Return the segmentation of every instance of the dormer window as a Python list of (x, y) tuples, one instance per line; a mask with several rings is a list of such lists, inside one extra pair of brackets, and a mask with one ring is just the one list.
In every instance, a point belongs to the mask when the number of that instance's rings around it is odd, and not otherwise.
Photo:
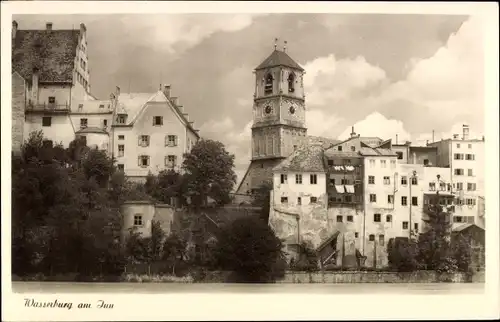
[(288, 89), (289, 93), (293, 93), (295, 91), (294, 87), (295, 81), (295, 75), (292, 73), (290, 73), (288, 79)]
[(117, 118), (117, 123), (120, 124), (125, 124), (126, 118), (126, 116), (124, 115), (119, 115)]
[(268, 95), (272, 94), (273, 90), (273, 77), (271, 73), (270, 73), (266, 75), (265, 80), (265, 86), (264, 91), (265, 95)]

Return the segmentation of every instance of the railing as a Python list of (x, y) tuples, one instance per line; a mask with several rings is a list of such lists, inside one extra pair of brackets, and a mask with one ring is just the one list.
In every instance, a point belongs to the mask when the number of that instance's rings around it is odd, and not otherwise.
[(65, 104), (49, 103), (38, 104), (34, 104), (30, 102), (27, 106), (26, 110), (31, 111), (46, 111), (51, 112), (49, 111), (60, 112), (70, 111), (70, 105), (66, 103)]

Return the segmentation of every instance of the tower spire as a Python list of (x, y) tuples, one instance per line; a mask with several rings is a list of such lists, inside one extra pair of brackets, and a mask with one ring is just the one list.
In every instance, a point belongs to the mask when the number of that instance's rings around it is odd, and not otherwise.
[(287, 46), (287, 42), (285, 39), (284, 44), (283, 51), (286, 52)]
[(276, 51), (277, 49), (278, 38), (275, 38), (275, 42), (274, 47)]

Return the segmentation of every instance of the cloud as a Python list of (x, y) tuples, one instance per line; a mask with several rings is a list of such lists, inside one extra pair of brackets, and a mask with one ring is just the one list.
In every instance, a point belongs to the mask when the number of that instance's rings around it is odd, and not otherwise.
[(308, 110), (306, 116), (306, 126), (308, 130), (308, 135), (316, 136), (331, 137), (333, 132), (334, 134), (337, 130), (338, 126), (341, 121), (337, 115), (333, 114), (328, 114), (320, 110)]
[[(410, 133), (405, 129), (403, 124), (401, 121), (393, 119), (389, 119), (377, 112), (376, 112), (369, 115), (364, 119), (354, 124), (354, 131), (363, 137), (378, 137), (384, 140), (391, 139), (395, 142), (396, 134), (398, 138), (398, 142), (403, 142), (410, 139), (411, 137)], [(352, 128), (348, 126), (338, 137), (339, 140), (345, 140), (349, 138)]]
[[(448, 131), (435, 131), (433, 138), (432, 133), (427, 133), (419, 135), (414, 138), (413, 142), (418, 145), (425, 145), (427, 142), (438, 141), (442, 139), (448, 139), (453, 138), (454, 135), (457, 135), (460, 140), (463, 136), (463, 125), (468, 125), (468, 122), (464, 119), (463, 122), (459, 122), (452, 125)], [(482, 139), (483, 135), (481, 132), (477, 131), (472, 128), (469, 128), (469, 139)]]

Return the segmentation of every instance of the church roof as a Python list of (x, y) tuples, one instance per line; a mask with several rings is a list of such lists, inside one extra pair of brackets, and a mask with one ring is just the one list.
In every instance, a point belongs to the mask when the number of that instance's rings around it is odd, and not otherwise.
[(342, 141), (318, 136), (307, 136), (309, 144), (321, 144), (324, 149), (327, 149), (332, 146)]
[(80, 35), (80, 30), (17, 30), (12, 45), (12, 68), (17, 71), (26, 81), (31, 81), (34, 67), (39, 69), (39, 82), (44, 83), (71, 83), (73, 79), (73, 74), (76, 52), (77, 47)]
[(279, 66), (283, 66), (292, 68), (297, 69), (301, 71), (305, 70), (297, 63), (287, 54), (283, 51), (277, 50), (276, 48), (271, 55), (266, 58), (256, 69), (257, 70), (269, 68)]
[(323, 147), (319, 145), (302, 145), (297, 147), (293, 153), (274, 168), (273, 171), (296, 172), (325, 172), (325, 169), (323, 155)]

